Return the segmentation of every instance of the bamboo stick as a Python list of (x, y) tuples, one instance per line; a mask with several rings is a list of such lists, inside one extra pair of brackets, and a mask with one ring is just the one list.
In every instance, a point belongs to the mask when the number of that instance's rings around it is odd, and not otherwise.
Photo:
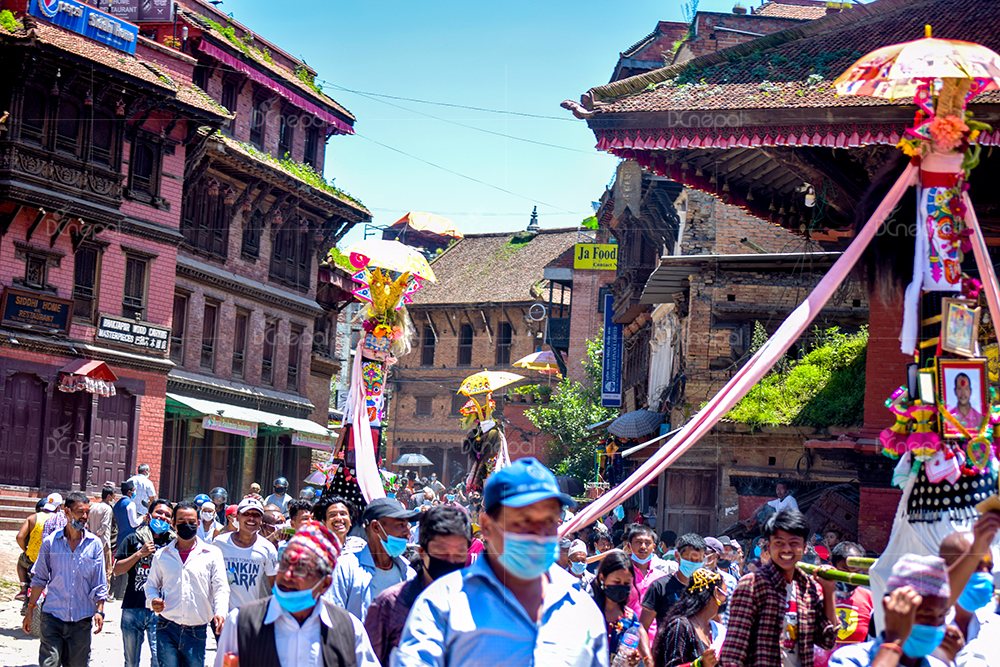
[(796, 565), (804, 572), (810, 575), (815, 575), (826, 579), (858, 586), (870, 586), (870, 577), (866, 574), (850, 573), (837, 570), (821, 570), (819, 566), (809, 564), (800, 562)]
[(846, 560), (848, 567), (868, 570), (874, 565), (877, 559), (862, 557), (848, 557)]

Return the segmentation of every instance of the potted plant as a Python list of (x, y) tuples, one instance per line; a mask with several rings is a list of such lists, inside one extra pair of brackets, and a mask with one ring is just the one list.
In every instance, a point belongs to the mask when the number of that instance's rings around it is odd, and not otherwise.
[(736, 0), (733, 9), (734, 14), (742, 15), (746, 14), (747, 11), (740, 0)]
[(551, 398), (552, 392), (552, 387), (547, 385), (541, 385), (537, 387), (536, 392), (539, 399), (540, 403), (545, 404), (549, 403)]

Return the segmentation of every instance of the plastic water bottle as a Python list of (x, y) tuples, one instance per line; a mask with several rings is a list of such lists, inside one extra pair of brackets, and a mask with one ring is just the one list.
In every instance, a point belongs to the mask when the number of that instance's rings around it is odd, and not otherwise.
[(637, 658), (640, 638), (639, 636), (638, 623), (634, 623), (625, 633), (620, 640), (618, 649), (611, 667), (631, 667), (637, 663), (636, 656)]

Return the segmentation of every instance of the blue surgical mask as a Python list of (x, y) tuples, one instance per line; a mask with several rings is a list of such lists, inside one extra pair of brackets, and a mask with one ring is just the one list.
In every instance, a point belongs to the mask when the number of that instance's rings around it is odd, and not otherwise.
[(586, 562), (581, 561), (579, 562), (573, 562), (570, 564), (571, 572), (577, 576), (581, 576), (586, 570), (587, 565)]
[(68, 522), (76, 531), (81, 532), (87, 527), (87, 521), (73, 518)]
[(447, 501), (451, 502), (455, 500), (455, 495), (451, 494), (447, 494), (446, 497)]
[(386, 535), (386, 538), (380, 538), (380, 542), (388, 555), (393, 558), (401, 556), (405, 551), (408, 543), (406, 539), (391, 535)]
[(680, 561), (679, 570), (685, 577), (690, 578), (695, 571), (705, 566), (703, 562), (695, 562), (686, 560), (682, 558)]
[(759, 559), (761, 557), (762, 549), (759, 545), (754, 548), (754, 553), (755, 557)]
[(930, 654), (942, 643), (945, 636), (946, 629), (946, 625), (933, 626), (914, 624), (909, 637), (902, 647), (903, 652), (908, 656), (912, 658), (922, 658)]
[(653, 556), (652, 552), (646, 558), (640, 558), (633, 553), (632, 552), (631, 557), (632, 561), (639, 564), (646, 564), (650, 562)]
[(975, 572), (970, 579), (963, 591), (957, 602), (964, 609), (971, 612), (986, 606), (990, 603), (994, 592), (994, 581), (991, 573), (983, 572)]
[(152, 519), (150, 522), (150, 527), (153, 532), (157, 534), (162, 534), (168, 532), (170, 527), (168, 522), (164, 520), (160, 519)]
[(272, 593), (284, 610), (292, 614), (310, 609), (316, 604), (317, 600), (313, 596), (313, 588), (297, 591), (282, 591), (276, 584), (272, 586)]
[(556, 536), (541, 536), (504, 532), (503, 553), (498, 556), (498, 560), (503, 568), (512, 575), (520, 579), (531, 580), (539, 577), (551, 567), (558, 559), (560, 551), (559, 544), (560, 538)]

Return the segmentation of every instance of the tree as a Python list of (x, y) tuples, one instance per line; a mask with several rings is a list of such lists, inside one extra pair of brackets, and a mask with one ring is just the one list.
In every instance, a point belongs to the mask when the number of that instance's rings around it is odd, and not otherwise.
[(602, 339), (597, 338), (586, 341), (587, 353), (582, 363), (587, 377), (583, 383), (564, 378), (558, 385), (548, 404), (526, 410), (525, 414), (535, 427), (550, 438), (547, 444), (548, 458), (556, 475), (569, 475), (584, 481), (593, 479), (595, 467), (595, 450), (598, 443), (583, 439), (592, 434), (585, 429), (588, 425), (615, 417), (616, 410), (601, 407)]

